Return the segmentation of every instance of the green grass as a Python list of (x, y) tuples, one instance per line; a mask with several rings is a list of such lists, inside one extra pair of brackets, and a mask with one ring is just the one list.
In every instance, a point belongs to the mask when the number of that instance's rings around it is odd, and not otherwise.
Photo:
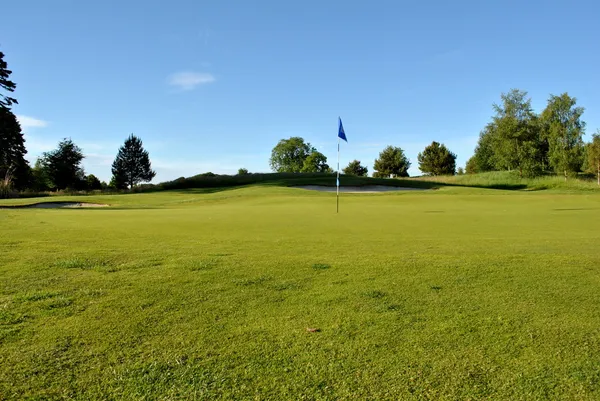
[(512, 190), (523, 190), (534, 191), (545, 190), (576, 191), (600, 191), (600, 188), (595, 179), (583, 178), (570, 178), (565, 181), (564, 177), (554, 175), (550, 176), (544, 176), (533, 178), (520, 178), (518, 172), (505, 172), (491, 172), (475, 174), (435, 177), (423, 177), (411, 178), (410, 181), (415, 181), (424, 186), (428, 183), (431, 185), (448, 186), (459, 186), (481, 188)]
[[(112, 204), (111, 208), (87, 210), (30, 209), (1, 209), (0, 219), (0, 399), (159, 400), (192, 399), (433, 400), (500, 399), (523, 400), (540, 399), (595, 400), (600, 398), (600, 262), (599, 239), (600, 192), (506, 191), (477, 188), (446, 187), (433, 191), (341, 196), (340, 215), (335, 215), (335, 195), (271, 186), (194, 190), (80, 198), (76, 200)], [(17, 198), (0, 204), (31, 203)]]

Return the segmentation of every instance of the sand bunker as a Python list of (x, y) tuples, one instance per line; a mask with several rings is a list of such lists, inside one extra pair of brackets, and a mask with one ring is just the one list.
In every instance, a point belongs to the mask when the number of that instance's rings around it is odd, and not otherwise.
[[(425, 190), (421, 188), (397, 187), (378, 185), (371, 185), (369, 186), (364, 186), (360, 187), (356, 186), (346, 186), (340, 187), (340, 192), (347, 193), (376, 193), (396, 191), (402, 191)], [(332, 187), (315, 185), (308, 185), (306, 186), (296, 186), (292, 188), (295, 188), (327, 192), (336, 192), (336, 187)]]
[(104, 204), (89, 203), (77, 202), (43, 202), (39, 203), (26, 205), (10, 205), (0, 206), (0, 208), (88, 208), (107, 207), (110, 205)]

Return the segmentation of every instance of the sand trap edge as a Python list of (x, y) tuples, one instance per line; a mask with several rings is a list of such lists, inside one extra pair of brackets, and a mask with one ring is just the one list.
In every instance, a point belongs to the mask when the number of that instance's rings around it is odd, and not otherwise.
[(39, 203), (20, 205), (0, 205), (0, 209), (12, 209), (35, 208), (49, 209), (52, 208), (66, 209), (75, 208), (92, 208), (109, 207), (109, 204), (103, 204), (80, 202), (39, 202)]

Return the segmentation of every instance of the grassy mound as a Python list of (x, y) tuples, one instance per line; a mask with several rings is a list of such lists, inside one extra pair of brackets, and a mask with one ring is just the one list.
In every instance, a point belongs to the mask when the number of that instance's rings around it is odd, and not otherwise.
[[(336, 182), (336, 174), (322, 173), (255, 173), (243, 175), (226, 175), (202, 174), (187, 178), (182, 177), (176, 180), (155, 185), (143, 186), (145, 190), (164, 190), (198, 188), (210, 188), (240, 186), (262, 184), (267, 185), (291, 187), (291, 186), (314, 185), (335, 186)], [(409, 187), (428, 188), (436, 185), (431, 183), (405, 179), (387, 179), (367, 177), (361, 177), (346, 175), (341, 175), (340, 181), (343, 186), (352, 186), (383, 185), (400, 187), (404, 186)]]
[(419, 177), (409, 179), (420, 183), (421, 186), (426, 183), (444, 186), (458, 186), (495, 189), (516, 190), (546, 190), (550, 189), (559, 190), (571, 190), (575, 191), (584, 190), (600, 190), (600, 188), (594, 180), (583, 178), (570, 178), (565, 181), (564, 177), (554, 176), (545, 176), (533, 178), (521, 178), (517, 172), (490, 172), (474, 174), (434, 177)]

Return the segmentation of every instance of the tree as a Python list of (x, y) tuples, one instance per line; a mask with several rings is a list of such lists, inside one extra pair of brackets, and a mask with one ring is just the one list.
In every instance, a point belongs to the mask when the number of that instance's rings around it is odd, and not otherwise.
[(419, 169), (426, 174), (435, 176), (442, 175), (454, 175), (456, 171), (456, 155), (449, 151), (446, 146), (434, 141), (430, 145), (425, 148), (423, 152), (418, 154)]
[(247, 169), (245, 168), (241, 168), (239, 169), (237, 174), (240, 175), (248, 175), (249, 173)]
[(332, 172), (332, 170), (327, 163), (327, 157), (323, 154), (313, 149), (311, 153), (304, 159), (303, 166), (301, 170), (302, 173), (323, 173)]
[(121, 190), (127, 189), (127, 186), (126, 186), (124, 177), (118, 176), (113, 175), (108, 185), (108, 188), (114, 189)]
[[(15, 83), (9, 80), (9, 78), (12, 73), (12, 71), (8, 69), (7, 63), (4, 60), (4, 53), (0, 51), (0, 88), (1, 88), (8, 92), (14, 92), (16, 85)], [(14, 104), (18, 104), (17, 100), (11, 97), (4, 95), (0, 95), (0, 109), (8, 110)]]
[(594, 134), (592, 138), (592, 142), (588, 143), (586, 147), (587, 163), (591, 171), (594, 171), (597, 175), (598, 184), (600, 187), (600, 130), (598, 130), (596, 134)]
[(292, 138), (280, 140), (276, 146), (272, 150), (270, 161), (271, 169), (275, 172), (285, 172), (298, 173), (303, 169), (305, 160), (312, 152), (316, 151), (311, 145), (310, 143), (305, 143), (304, 139), (300, 137), (290, 137)]
[(495, 127), (493, 123), (489, 123), (480, 133), (479, 139), (473, 157), (468, 162), (466, 168), (468, 174), (479, 173), (481, 172), (492, 171), (496, 168), (496, 162), (494, 156), (494, 143)]
[(343, 169), (343, 173), (348, 175), (361, 176), (367, 176), (368, 174), (368, 168), (366, 167), (361, 165), (359, 160), (354, 160), (349, 163), (347, 167)]
[(45, 152), (41, 160), (41, 165), (45, 172), (53, 188), (60, 190), (69, 188), (76, 189), (83, 187), (84, 179), (85, 175), (81, 163), (84, 158), (81, 148), (74, 144), (71, 139), (63, 139), (58, 145), (57, 149), (50, 152)]
[(501, 94), (502, 104), (493, 106), (496, 113), (489, 127), (492, 133), (492, 145), (494, 153), (493, 159), (496, 168), (501, 168), (510, 170), (515, 169), (519, 170), (520, 176), (527, 175), (533, 176), (541, 173), (543, 168), (540, 141), (540, 131), (537, 116), (532, 112), (531, 99), (527, 98), (527, 92), (514, 89), (507, 93)]
[(457, 175), (464, 175), (465, 173), (464, 169), (461, 167), (460, 166), (457, 170)]
[(468, 159), (468, 160), (465, 167), (465, 173), (468, 174), (475, 174), (479, 172), (477, 162), (476, 155), (475, 155)]
[(581, 170), (584, 149), (583, 136), (585, 128), (585, 122), (581, 121), (581, 116), (585, 109), (581, 107), (575, 107), (576, 103), (576, 98), (570, 97), (566, 92), (558, 96), (551, 95), (548, 101), (548, 105), (541, 115), (542, 134), (548, 145), (548, 153), (550, 165), (557, 173), (564, 174), (565, 181), (569, 173), (575, 173)]
[(31, 188), (36, 191), (47, 191), (53, 186), (48, 176), (48, 172), (44, 164), (43, 158), (38, 158), (34, 166), (31, 170)]
[(30, 176), (30, 167), (28, 162), (25, 158), (26, 151), (25, 144), (25, 140), (19, 123), (15, 115), (8, 108), (0, 107), (0, 178), (4, 179), (10, 171), (11, 181), (15, 188), (22, 189), (28, 185)]
[(404, 154), (403, 150), (398, 147), (388, 146), (379, 154), (379, 158), (375, 160), (374, 167), (374, 177), (388, 177), (392, 176), (405, 177), (409, 177), (408, 170), (411, 164), (407, 157)]
[(101, 190), (102, 188), (102, 184), (98, 178), (95, 175), (91, 174), (86, 177), (86, 186), (88, 190)]
[(118, 189), (132, 188), (141, 182), (149, 182), (155, 177), (156, 173), (152, 170), (148, 152), (144, 149), (141, 139), (131, 134), (125, 141), (123, 146), (120, 147), (117, 155), (112, 165), (112, 172), (115, 185)]

